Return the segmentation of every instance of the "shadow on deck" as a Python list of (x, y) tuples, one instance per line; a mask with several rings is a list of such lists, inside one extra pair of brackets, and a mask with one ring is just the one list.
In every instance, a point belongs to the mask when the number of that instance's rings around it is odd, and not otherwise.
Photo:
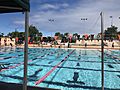
[[(0, 90), (24, 90), (21, 88), (23, 88), (22, 84), (18, 84), (10, 83), (0, 82)], [(61, 89), (56, 89), (48, 88), (44, 88), (38, 87), (28, 86), (28, 89), (26, 90), (59, 90)]]

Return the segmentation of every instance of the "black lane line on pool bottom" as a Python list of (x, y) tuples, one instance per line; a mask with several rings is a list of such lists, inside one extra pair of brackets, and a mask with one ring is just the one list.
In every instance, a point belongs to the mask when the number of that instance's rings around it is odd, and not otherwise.
[(0, 55), (4, 55), (5, 54), (0, 54)]
[[(18, 58), (19, 56), (23, 56), (23, 54), (20, 54), (16, 56), (5, 57), (0, 59), (0, 60), (4, 60), (12, 58)], [(34, 54), (32, 53), (27, 53), (30, 54)]]
[[(47, 54), (49, 53), (45, 53), (44, 55), (33, 58), (32, 61), (35, 61), (36, 59), (40, 59), (46, 56), (50, 56), (51, 55), (57, 52), (55, 51), (56, 52), (51, 51), (53, 52), (50, 51), (49, 55)], [(30, 63), (29, 65), (31, 65)], [(49, 49), (48, 48), (48, 50), (49, 50)]]
[[(75, 70), (74, 69), (81, 70), (85, 70), (88, 71), (86, 70), (93, 71), (102, 71), (99, 69), (94, 69), (84, 68), (80, 68), (68, 67), (63, 67), (59, 66), (58, 68), (62, 68), (71, 69)], [(33, 64), (29, 64), (27, 65), (34, 66), (38, 66), (49, 67), (53, 67), (55, 66), (49, 65), (39, 65)], [(118, 71), (112, 70), (103, 70), (106, 72), (116, 72), (120, 73), (119, 69)]]
[[(0, 72), (3, 71), (15, 68), (19, 66), (24, 64), (24, 62), (22, 62), (13, 66), (9, 66), (6, 68), (0, 70)], [(31, 62), (31, 60), (28, 60), (28, 62)]]
[[(35, 61), (34, 60), (42, 58), (46, 56), (50, 56), (56, 53), (56, 50), (55, 52), (51, 52), (48, 54), (42, 55), (42, 56), (38, 58), (38, 57), (31, 60)], [(51, 61), (47, 63), (50, 64), (55, 61)], [(64, 51), (63, 54), (65, 53)], [(58, 52), (59, 52), (59, 51), (58, 50)]]
[[(51, 56), (52, 55), (56, 53), (57, 52), (50, 52), (49, 55), (47, 54), (43, 54), (45, 55), (39, 56), (37, 57), (32, 59), (33, 62), (34, 60), (42, 58), (46, 56)], [(50, 64), (55, 61), (51, 61), (47, 63)], [(46, 59), (48, 60), (47, 57)], [(64, 51), (63, 53), (65, 53)], [(30, 63), (29, 65), (31, 65)], [(52, 58), (52, 60), (53, 60), (53, 59)]]
[(119, 54), (119, 52), (116, 52), (108, 49), (107, 50), (112, 52), (110, 53), (114, 53)]
[[(112, 58), (112, 59), (116, 59), (120, 60), (120, 58), (119, 58), (115, 56), (113, 56), (104, 52), (105, 55)], [(97, 51), (102, 52), (100, 50)]]
[(29, 75), (29, 77), (34, 77), (34, 78), (38, 76), (36, 75), (44, 69), (41, 68), (36, 71), (35, 72), (33, 75)]
[[(4, 60), (12, 58), (18, 58), (19, 56), (23, 56), (23, 54), (20, 54), (16, 56), (5, 57), (0, 59), (0, 60)], [(34, 54), (36, 52), (32, 53), (34, 52), (30, 53), (27, 54)], [(41, 50), (40, 52), (42, 52)]]
[[(110, 59), (114, 59), (112, 60), (116, 62), (113, 63), (119, 64), (119, 61), (118, 63), (119, 59), (117, 60), (114, 58), (112, 57), (114, 56), (104, 53), (106, 56), (112, 58)], [(102, 52), (100, 50), (97, 51)], [(106, 61), (108, 60), (103, 60)]]
[[(48, 84), (54, 85), (57, 86), (65, 87), (70, 88), (75, 88), (73, 89), (78, 88), (82, 89), (81, 88), (85, 89), (94, 90), (101, 90), (101, 87), (89, 86), (88, 86), (81, 84), (85, 82), (80, 83), (75, 85), (76, 84), (68, 84), (61, 82), (55, 82), (47, 81), (43, 81), (43, 83)], [(14, 76), (1, 74), (0, 75), (1, 76), (5, 78), (9, 78), (16, 79), (22, 82), (23, 78), (24, 77), (18, 76)], [(32, 82), (36, 81), (37, 78), (28, 78), (28, 82)], [(105, 90), (120, 90), (120, 89), (116, 88), (105, 88)], [(69, 81), (68, 80), (68, 82), (69, 82)]]
[[(53, 80), (57, 74), (60, 70), (61, 68), (59, 68), (52, 78), (51, 81), (53, 81)], [(66, 61), (62, 60), (61, 62), (63, 62), (61, 65), (62, 68), (63, 66), (66, 62), (67, 60)], [(68, 53), (68, 58), (70, 56)], [(49, 84), (46, 86), (49, 87)], [(65, 53), (66, 53), (66, 52), (65, 51)], [(69, 51), (69, 53), (70, 53), (70, 52)]]
[(119, 77), (120, 79), (120, 75), (116, 75)]
[[(47, 78), (58, 66), (62, 64), (63, 60), (65, 61), (69, 56), (68, 55), (71, 55), (75, 50), (75, 49), (71, 51), (65, 58), (54, 67), (41, 78), (37, 81), (35, 83), (37, 86), (39, 84)], [(68, 52), (69, 52), (69, 51), (68, 50)]]
[(67, 83), (71, 83), (76, 84), (85, 85), (85, 83), (81, 81), (72, 81), (68, 80)]
[(50, 64), (54, 62), (55, 61), (52, 61), (48, 62), (48, 64)]
[(44, 55), (36, 57), (33, 59), (31, 60), (33, 61), (37, 59), (39, 59), (52, 54), (57, 53), (55, 52), (50, 52), (49, 54), (45, 53)]
[(108, 64), (109, 69), (110, 68), (115, 68), (113, 66)]
[[(3, 71), (10, 69), (16, 68), (17, 67), (23, 64), (23, 62), (20, 63), (13, 66), (9, 66), (8, 68), (2, 69), (1, 68), (0, 72)], [(28, 60), (28, 62), (33, 62), (30, 60)], [(54, 54), (53, 52), (52, 54)]]
[(20, 54), (20, 55), (7, 57), (1, 58), (0, 60), (4, 60), (12, 58), (16, 58), (20, 56), (23, 56), (23, 54)]
[(4, 58), (2, 59), (4, 60), (9, 59), (13, 57), (6, 57)]

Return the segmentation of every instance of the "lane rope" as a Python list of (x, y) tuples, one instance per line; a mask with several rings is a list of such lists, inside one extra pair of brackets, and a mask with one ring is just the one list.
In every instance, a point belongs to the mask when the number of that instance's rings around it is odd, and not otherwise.
[[(0, 72), (7, 70), (12, 69), (24, 64), (24, 62), (21, 62), (21, 63), (11, 66), (7, 67), (9, 68), (4, 68), (0, 70)], [(35, 58), (36, 59), (42, 58), (42, 56), (39, 56)], [(32, 60), (28, 60), (28, 62), (31, 62), (35, 60), (33, 59)], [(51, 52), (51, 54), (54, 54), (56, 52)], [(45, 57), (45, 56), (44, 55), (44, 57)]]
[[(119, 58), (115, 56), (113, 56), (109, 54), (106, 54), (105, 52), (103, 53), (107, 56), (111, 56), (113, 59), (117, 59), (120, 60), (120, 58)], [(99, 51), (101, 52), (102, 51), (98, 50)]]
[(36, 80), (35, 85), (38, 85), (39, 84), (47, 78), (55, 69), (67, 59), (75, 50), (75, 49), (67, 55), (64, 59), (55, 66), (48, 72), (41, 78), (37, 81)]

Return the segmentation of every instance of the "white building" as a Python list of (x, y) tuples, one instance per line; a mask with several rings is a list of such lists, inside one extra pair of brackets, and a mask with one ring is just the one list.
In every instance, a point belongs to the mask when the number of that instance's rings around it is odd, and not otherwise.
[(1, 37), (0, 40), (0, 46), (15, 46), (15, 38), (3, 37)]

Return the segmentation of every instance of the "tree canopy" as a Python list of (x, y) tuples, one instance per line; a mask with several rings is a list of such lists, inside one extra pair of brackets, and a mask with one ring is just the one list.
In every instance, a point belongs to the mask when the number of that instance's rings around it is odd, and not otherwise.
[(29, 31), (29, 36), (31, 37), (40, 36), (41, 38), (42, 34), (40, 31), (39, 33), (39, 31), (35, 26), (31, 25), (30, 24)]
[(69, 33), (67, 32), (63, 34), (65, 35), (63, 36), (68, 37)]
[[(30, 25), (29, 28), (29, 37), (31, 37), (30, 41), (33, 42), (34, 40), (35, 43), (39, 41), (40, 39), (41, 36), (42, 38), (42, 33), (40, 32), (39, 31), (34, 25)], [(25, 32), (18, 32), (16, 29), (14, 32), (10, 32), (6, 35), (9, 37), (14, 38), (18, 37), (19, 39), (24, 40)]]
[(60, 36), (61, 35), (60, 32), (56, 32), (55, 35), (56, 36)]
[(117, 37), (118, 30), (117, 32), (117, 30), (118, 28), (114, 26), (110, 26), (112, 27), (108, 27), (106, 31), (105, 29), (104, 35), (105, 34), (104, 38), (105, 36), (105, 39), (116, 39)]
[[(35, 26), (31, 25), (29, 27), (29, 36), (32, 37), (41, 37), (42, 35), (41, 31), (40, 33), (39, 31)], [(18, 37), (19, 38), (20, 37), (24, 37), (25, 33), (23, 32), (18, 32), (16, 29), (14, 32), (10, 32), (6, 35), (13, 38)]]
[(24, 34), (26, 33), (22, 32), (18, 32), (16, 29), (14, 32), (10, 32), (6, 35), (13, 38), (18, 37), (24, 37)]
[(0, 37), (3, 37), (4, 35), (5, 34), (0, 32)]

